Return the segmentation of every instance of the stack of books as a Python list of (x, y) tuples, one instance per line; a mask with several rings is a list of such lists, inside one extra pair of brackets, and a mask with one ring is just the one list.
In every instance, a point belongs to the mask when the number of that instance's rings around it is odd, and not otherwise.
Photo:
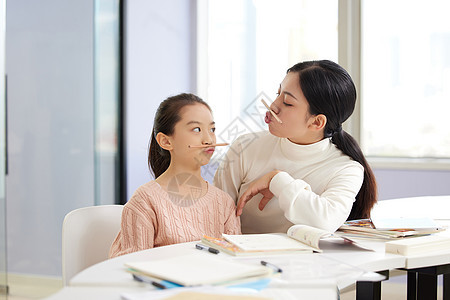
[(425, 218), (380, 218), (364, 219), (347, 221), (339, 228), (337, 233), (342, 236), (358, 238), (364, 238), (395, 239), (428, 235), (446, 230), (431, 218), (423, 217)]

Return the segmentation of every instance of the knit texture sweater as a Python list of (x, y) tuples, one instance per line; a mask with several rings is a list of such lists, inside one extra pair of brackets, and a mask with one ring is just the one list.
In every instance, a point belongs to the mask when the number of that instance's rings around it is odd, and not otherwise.
[(345, 222), (350, 213), (355, 198), (361, 187), (363, 180), (363, 166), (343, 153), (327, 138), (311, 145), (300, 145), (292, 143), (287, 139), (274, 136), (265, 130), (264, 132), (252, 133), (241, 136), (233, 143), (218, 168), (213, 183), (219, 188), (227, 192), (236, 202), (247, 189), (252, 181), (273, 170), (283, 171), (274, 176), (268, 189), (275, 195), (261, 212), (258, 207), (262, 194), (257, 194), (246, 205), (241, 216), (242, 233), (286, 232), (288, 228), (294, 224), (304, 224), (327, 230), (334, 231)]
[(209, 184), (205, 195), (188, 202), (179, 200), (168, 193), (155, 181), (150, 181), (137, 189), (129, 201), (124, 205), (121, 223), (121, 228), (111, 247), (109, 256), (113, 257), (150, 248), (179, 243), (200, 240), (204, 234), (214, 237), (221, 237), (221, 233), (234, 234), (241, 234), (240, 221), (235, 214), (235, 203), (228, 194)]

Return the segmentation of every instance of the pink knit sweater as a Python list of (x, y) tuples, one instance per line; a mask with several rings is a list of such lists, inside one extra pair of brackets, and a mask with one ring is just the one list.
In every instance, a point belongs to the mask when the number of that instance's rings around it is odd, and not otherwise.
[(203, 196), (192, 201), (182, 202), (171, 196), (155, 181), (151, 181), (138, 188), (123, 209), (121, 224), (121, 229), (111, 247), (109, 256), (113, 257), (150, 248), (184, 242), (200, 240), (203, 234), (214, 237), (220, 237), (222, 233), (233, 234), (240, 234), (240, 220), (235, 215), (235, 203), (228, 194), (209, 184), (207, 193)]

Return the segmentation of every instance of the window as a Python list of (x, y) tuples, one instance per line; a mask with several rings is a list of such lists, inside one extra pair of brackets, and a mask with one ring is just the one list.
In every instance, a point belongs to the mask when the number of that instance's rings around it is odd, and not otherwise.
[[(443, 0), (427, 2), (415, 0), (347, 1), (330, 0), (326, 1), (302, 0), (267, 1), (263, 0), (205, 1), (199, 0), (198, 63), (198, 93), (210, 103), (214, 111), (219, 134), (224, 127), (228, 136), (218, 135), (227, 141), (246, 131), (266, 129), (259, 111), (259, 99), (265, 97), (270, 102), (274, 97), (276, 88), (284, 76), (287, 68), (300, 61), (315, 59), (329, 59), (338, 62), (351, 73), (359, 91), (357, 107), (346, 129), (359, 141), (364, 153), (378, 166), (388, 166), (375, 158), (389, 158), (399, 162), (398, 167), (431, 168), (443, 169), (442, 163), (450, 160), (450, 127), (445, 115), (450, 109), (450, 23), (446, 21), (446, 13), (450, 8), (450, 2)], [(249, 127), (237, 131), (238, 126), (230, 126), (230, 121), (236, 119)], [(343, 46), (338, 60), (338, 42)], [(394, 167), (393, 161), (389, 159), (388, 167)], [(338, 38), (338, 22), (342, 27)], [(260, 117), (259, 123), (254, 121), (256, 115)], [(230, 133), (229, 127), (233, 128), (234, 135)]]
[[(278, 1), (256, 0), (217, 0), (213, 1), (198, 1), (198, 94), (212, 106), (217, 127), (218, 141), (232, 142), (236, 137), (244, 133), (268, 129), (263, 119), (266, 110), (259, 100), (263, 97), (269, 104), (274, 100), (279, 85), (283, 79), (288, 68), (300, 61), (318, 59), (326, 59), (337, 61), (338, 53), (338, 0), (286, 0)], [(217, 149), (216, 159), (222, 155), (225, 149)], [(213, 176), (213, 169), (210, 174), (203, 174)]]
[(447, 20), (447, 13), (450, 9), (450, 2), (444, 0), (422, 1), (399, 0), (395, 1), (381, 0), (377, 1), (363, 1), (361, 11), (361, 45), (361, 64), (362, 68), (361, 89), (362, 108), (361, 113), (361, 144), (366, 155), (381, 157), (438, 158), (450, 158), (450, 128), (447, 115), (450, 110), (450, 24)]

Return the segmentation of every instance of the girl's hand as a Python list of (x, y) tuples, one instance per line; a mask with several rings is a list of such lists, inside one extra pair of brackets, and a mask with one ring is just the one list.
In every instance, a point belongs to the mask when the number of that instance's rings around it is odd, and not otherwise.
[(251, 183), (247, 190), (243, 193), (238, 202), (236, 210), (236, 215), (239, 216), (242, 214), (244, 207), (249, 200), (260, 192), (263, 196), (259, 204), (259, 209), (262, 210), (273, 197), (273, 193), (269, 189), (270, 183), (273, 177), (281, 171), (276, 170), (271, 172), (270, 172), (255, 180)]

